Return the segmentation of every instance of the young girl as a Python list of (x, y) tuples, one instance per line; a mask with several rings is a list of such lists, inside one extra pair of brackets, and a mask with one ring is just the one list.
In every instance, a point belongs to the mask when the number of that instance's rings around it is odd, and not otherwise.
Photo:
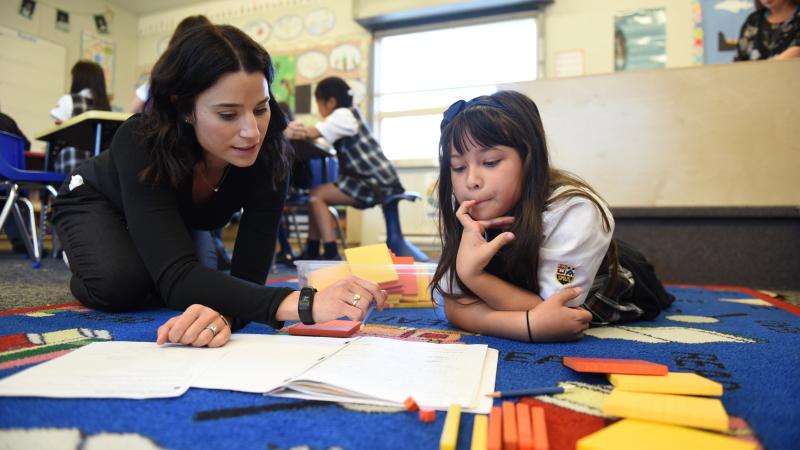
[[(92, 61), (78, 61), (71, 69), (72, 82), (69, 93), (60, 97), (55, 108), (50, 111), (50, 115), (58, 125), (70, 118), (90, 110), (110, 111), (111, 109), (106, 90), (105, 78), (102, 67)], [(65, 147), (57, 153), (54, 165), (55, 171), (67, 174), (71, 173), (80, 163), (92, 156), (92, 151), (85, 149), (78, 149), (74, 147)]]
[[(440, 202), (440, 231), (443, 242), (443, 251), (432, 284), (445, 299), (445, 311), (449, 321), (465, 330), (526, 341), (555, 341), (579, 339), (592, 322), (599, 324), (654, 317), (651, 300), (634, 289), (632, 273), (620, 267), (612, 238), (614, 226), (613, 217), (602, 199), (585, 183), (573, 175), (550, 167), (543, 127), (537, 107), (532, 100), (517, 92), (504, 91), (467, 101), (458, 101), (447, 110), (441, 123), (439, 196)], [(660, 289), (655, 312), (672, 301), (654, 275), (648, 278), (646, 261), (625, 247), (627, 260), (636, 263), (635, 271), (644, 273), (643, 281), (652, 289)]]
[(378, 142), (372, 135), (361, 115), (353, 105), (352, 91), (345, 81), (335, 76), (321, 80), (314, 91), (319, 113), (325, 120), (312, 127), (305, 127), (301, 122), (290, 123), (286, 134), (289, 139), (315, 139), (321, 137), (336, 147), (339, 166), (339, 175), (335, 181), (315, 187), (310, 193), (310, 223), (307, 245), (300, 259), (318, 259), (320, 238), (324, 246), (324, 259), (339, 259), (334, 230), (334, 222), (327, 207), (334, 205), (347, 205), (362, 209), (368, 208), (382, 202), (383, 197), (404, 192), (395, 168), (385, 156)]
[[(269, 54), (236, 27), (207, 25), (194, 28), (167, 49), (155, 65), (151, 79), (151, 105), (143, 115), (135, 115), (118, 128), (110, 149), (81, 165), (62, 186), (54, 205), (53, 221), (73, 274), (70, 283), (71, 292), (87, 307), (114, 312), (161, 306), (185, 311), (164, 324), (157, 332), (157, 341), (216, 347), (226, 343), (233, 330), (252, 320), (280, 328), (285, 320), (301, 320), (305, 323), (323, 322), (344, 316), (360, 321), (374, 298), (381, 310), (387, 296), (374, 283), (355, 277), (341, 280), (321, 292), (265, 286), (284, 202), (289, 159), (282, 141), (285, 119), (268, 89), (274, 74)], [(230, 276), (202, 264), (191, 230), (219, 228), (242, 209)]]

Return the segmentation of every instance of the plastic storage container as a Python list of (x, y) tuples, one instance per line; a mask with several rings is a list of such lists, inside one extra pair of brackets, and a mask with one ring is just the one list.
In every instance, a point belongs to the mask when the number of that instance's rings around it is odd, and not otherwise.
[(411, 308), (434, 307), (431, 297), (430, 281), (436, 269), (436, 264), (428, 263), (402, 264), (377, 264), (373, 265), (353, 264), (343, 261), (300, 260), (295, 262), (298, 274), (299, 284), (304, 287), (308, 286), (323, 290), (338, 281), (351, 275), (355, 275), (379, 284), (389, 295), (387, 302), (389, 307)]

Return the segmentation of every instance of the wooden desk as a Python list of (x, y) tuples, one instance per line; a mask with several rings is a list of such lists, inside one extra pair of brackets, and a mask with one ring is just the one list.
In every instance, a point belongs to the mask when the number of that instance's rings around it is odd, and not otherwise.
[(48, 146), (45, 158), (45, 168), (49, 168), (49, 156), (54, 146), (72, 146), (83, 149), (93, 148), (95, 156), (109, 143), (119, 125), (130, 117), (132, 113), (101, 111), (92, 110), (73, 117), (61, 124), (42, 131), (34, 135), (34, 139), (41, 140), (47, 142)]

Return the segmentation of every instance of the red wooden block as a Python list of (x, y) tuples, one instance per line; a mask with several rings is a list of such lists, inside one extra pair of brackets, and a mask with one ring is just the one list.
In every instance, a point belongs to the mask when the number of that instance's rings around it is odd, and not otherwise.
[(490, 450), (503, 450), (502, 429), (502, 407), (498, 406), (493, 406), (490, 413), (489, 418), (488, 430), (487, 449)]
[(519, 450), (533, 450), (533, 438), (531, 417), (530, 406), (521, 402), (516, 404), (517, 425), (519, 441)]
[(578, 372), (623, 374), (646, 375), (666, 375), (668, 372), (668, 367), (664, 365), (641, 360), (623, 359), (597, 358), (570, 357), (566, 356), (562, 358), (564, 365)]
[(549, 450), (549, 442), (546, 424), (545, 421), (545, 415), (543, 407), (531, 407), (531, 421), (533, 433), (533, 450)]
[(504, 401), (502, 404), (503, 420), (503, 450), (518, 450), (518, 445), (519, 441), (518, 437), (516, 413), (516, 408), (514, 403), (509, 401)]
[(436, 416), (436, 412), (434, 409), (426, 408), (419, 408), (419, 420), (425, 423), (431, 423), (435, 422)]
[(418, 405), (414, 399), (412, 398), (414, 397), (409, 396), (404, 402), (406, 409), (410, 412), (414, 412), (418, 410)]

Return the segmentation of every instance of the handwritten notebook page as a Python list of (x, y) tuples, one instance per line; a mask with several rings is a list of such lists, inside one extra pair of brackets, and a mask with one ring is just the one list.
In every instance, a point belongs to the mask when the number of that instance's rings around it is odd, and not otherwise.
[[(419, 405), (444, 410), (456, 402), (466, 409), (472, 410), (477, 407), (488, 347), (484, 345), (458, 345), (412, 342), (372, 337), (363, 337), (357, 339), (309, 370), (293, 379), (286, 387), (313, 398), (344, 401), (358, 399), (371, 403), (393, 405), (401, 405), (408, 396), (413, 396)], [(496, 360), (491, 370), (496, 371)]]
[(200, 372), (202, 368), (211, 365), (225, 353), (225, 349), (211, 349), (172, 345), (159, 346), (151, 342), (96, 342), (44, 363), (19, 372), (0, 381), (0, 396), (25, 396), (67, 398), (119, 398), (136, 399), (178, 397), (189, 388), (193, 375)]
[(304, 337), (279, 335), (234, 334), (224, 348), (228, 350), (218, 363), (210, 365), (195, 376), (191, 383), (192, 387), (259, 393), (263, 393), (276, 389), (284, 384), (291, 378), (313, 366), (326, 356), (346, 344), (347, 340), (339, 338), (315, 337)]

